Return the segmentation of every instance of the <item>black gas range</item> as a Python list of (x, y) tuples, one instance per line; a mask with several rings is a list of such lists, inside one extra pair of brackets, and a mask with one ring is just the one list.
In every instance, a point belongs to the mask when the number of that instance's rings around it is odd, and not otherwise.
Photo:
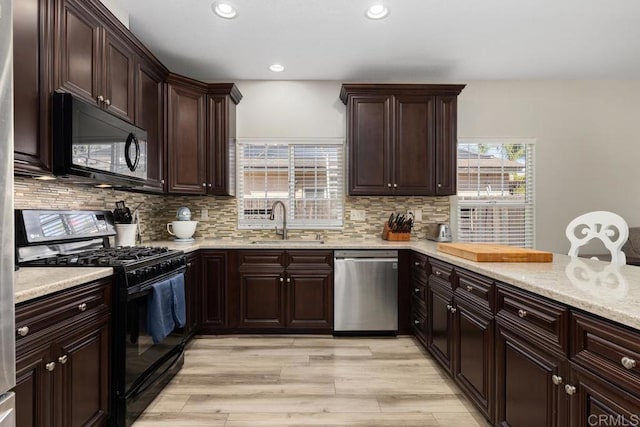
[(183, 356), (185, 339), (184, 328), (178, 324), (160, 340), (151, 331), (149, 312), (153, 310), (149, 305), (155, 286), (171, 281), (184, 284), (184, 272), (186, 268), (186, 259), (183, 251), (171, 250), (165, 247), (110, 247), (109, 238), (116, 235), (112, 213), (106, 211), (16, 210), (16, 259), (20, 268), (27, 268), (31, 266), (50, 267), (112, 267), (114, 271), (113, 282), (115, 299), (112, 307), (111, 378), (111, 411), (110, 424), (114, 426), (129, 426), (179, 370), (183, 364)]

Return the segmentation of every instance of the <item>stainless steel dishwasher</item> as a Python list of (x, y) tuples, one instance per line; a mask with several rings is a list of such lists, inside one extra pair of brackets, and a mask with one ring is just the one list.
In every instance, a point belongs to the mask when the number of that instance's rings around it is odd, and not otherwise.
[(398, 326), (398, 252), (387, 250), (342, 250), (334, 252), (334, 333), (371, 333), (378, 332), (388, 334), (396, 334)]

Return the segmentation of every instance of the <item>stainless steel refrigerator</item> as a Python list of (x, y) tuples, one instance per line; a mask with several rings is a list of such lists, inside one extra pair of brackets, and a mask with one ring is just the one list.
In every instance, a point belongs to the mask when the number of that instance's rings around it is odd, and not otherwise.
[(0, 427), (15, 427), (15, 395), (10, 391), (15, 385), (15, 331), (14, 296), (14, 237), (13, 190), (13, 97), (12, 0), (0, 0)]

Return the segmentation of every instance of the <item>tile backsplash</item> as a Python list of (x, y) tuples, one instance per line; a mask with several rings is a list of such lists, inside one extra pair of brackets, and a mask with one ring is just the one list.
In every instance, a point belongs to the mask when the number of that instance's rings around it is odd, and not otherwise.
[[(116, 201), (123, 200), (131, 210), (140, 205), (140, 216), (143, 241), (166, 240), (169, 236), (166, 230), (166, 223), (175, 220), (176, 210), (184, 205), (191, 209), (194, 220), (199, 221), (195, 237), (202, 237), (232, 240), (238, 238), (275, 238), (274, 230), (239, 230), (237, 226), (237, 200), (233, 198), (206, 196), (187, 196), (153, 195), (92, 187), (55, 181), (39, 181), (31, 178), (15, 177), (14, 192), (16, 209), (36, 208), (41, 209), (103, 209), (114, 210)], [(290, 238), (312, 238), (319, 232), (324, 239), (334, 239), (347, 240), (372, 238), (380, 235), (384, 223), (392, 212), (404, 213), (412, 209), (421, 209), (423, 220), (417, 223), (412, 233), (412, 239), (416, 240), (425, 238), (428, 223), (449, 222), (450, 212), (449, 197), (400, 197), (373, 196), (369, 197), (345, 197), (345, 221), (343, 230), (290, 230)], [(350, 215), (351, 210), (364, 210), (365, 220), (351, 220)], [(203, 209), (208, 212), (207, 218), (202, 217)]]

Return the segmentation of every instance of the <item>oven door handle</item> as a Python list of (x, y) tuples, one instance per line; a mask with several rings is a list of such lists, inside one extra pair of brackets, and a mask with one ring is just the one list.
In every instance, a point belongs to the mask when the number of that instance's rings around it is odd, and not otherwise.
[(127, 300), (129, 301), (143, 296), (148, 295), (152, 292), (152, 285), (159, 282), (173, 277), (186, 272), (186, 266), (183, 266), (166, 274), (157, 277), (140, 285), (138, 285), (127, 288)]
[(165, 373), (173, 368), (179, 361), (184, 352), (184, 344), (179, 345), (179, 351), (172, 357), (171, 361), (163, 371), (159, 373), (156, 370), (158, 365), (163, 364), (167, 361), (163, 360), (159, 361), (147, 370), (147, 375), (143, 375), (133, 384), (126, 397), (128, 399), (142, 393), (152, 386), (165, 375)]

